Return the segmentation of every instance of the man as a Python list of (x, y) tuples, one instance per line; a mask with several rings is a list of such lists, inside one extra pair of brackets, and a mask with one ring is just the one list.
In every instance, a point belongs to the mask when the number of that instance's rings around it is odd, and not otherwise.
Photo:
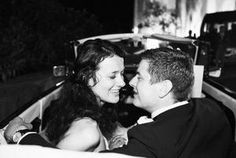
[(134, 88), (134, 97), (133, 104), (147, 111), (151, 114), (153, 121), (135, 126), (128, 131), (128, 144), (123, 146), (124, 147), (114, 149), (108, 152), (113, 152), (126, 154), (136, 156), (150, 157), (171, 158), (175, 157), (182, 158), (193, 158), (206, 157), (223, 158), (227, 157), (231, 147), (232, 141), (232, 135), (229, 123), (221, 109), (215, 104), (206, 99), (190, 100), (191, 91), (194, 79), (193, 72), (193, 60), (185, 53), (180, 51), (167, 48), (156, 49), (148, 50), (142, 54), (140, 63), (135, 77), (130, 81), (130, 85)]
[(198, 157), (214, 157), (223, 158), (227, 157), (228, 152), (232, 143), (232, 135), (230, 126), (224, 114), (217, 105), (205, 99), (201, 99), (194, 101), (190, 101), (190, 95), (194, 79), (193, 72), (193, 63), (190, 57), (183, 52), (166, 48), (147, 50), (143, 55), (137, 71), (137, 75), (130, 81), (130, 85), (134, 88), (134, 99), (133, 104), (151, 113), (154, 122), (138, 125), (129, 130), (128, 134), (129, 140), (126, 146), (112, 150), (112, 152), (124, 153), (132, 155), (136, 155), (148, 157), (172, 158), (175, 157), (185, 158)]

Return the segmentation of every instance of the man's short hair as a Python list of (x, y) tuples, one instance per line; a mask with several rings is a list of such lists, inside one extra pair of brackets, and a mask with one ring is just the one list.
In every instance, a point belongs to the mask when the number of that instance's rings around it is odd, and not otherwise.
[(151, 83), (155, 83), (166, 80), (170, 80), (171, 81), (173, 86), (172, 91), (176, 100), (178, 101), (182, 101), (188, 99), (189, 99), (194, 81), (193, 65), (193, 61), (191, 57), (186, 53), (182, 51), (168, 48), (158, 48), (156, 49), (152, 49), (148, 50), (143, 53), (142, 52), (141, 59), (143, 60), (147, 60), (149, 63), (149, 67), (148, 71), (151, 76), (151, 80), (150, 81)]

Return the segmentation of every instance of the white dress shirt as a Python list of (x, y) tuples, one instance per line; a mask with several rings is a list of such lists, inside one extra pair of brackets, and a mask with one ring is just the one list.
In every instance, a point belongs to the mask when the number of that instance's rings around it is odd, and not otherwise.
[(166, 111), (174, 108), (177, 107), (187, 104), (188, 104), (188, 101), (181, 101), (183, 102), (178, 102), (174, 104), (164, 107), (153, 112), (152, 111), (151, 118), (154, 118), (162, 113)]

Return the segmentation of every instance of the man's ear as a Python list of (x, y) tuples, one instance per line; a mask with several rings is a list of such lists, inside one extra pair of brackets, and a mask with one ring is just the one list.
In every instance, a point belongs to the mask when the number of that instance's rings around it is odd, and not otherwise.
[(173, 86), (171, 81), (169, 80), (165, 80), (161, 82), (160, 83), (160, 89), (159, 87), (160, 92), (159, 93), (159, 97), (163, 98), (164, 97), (169, 94), (172, 89)]

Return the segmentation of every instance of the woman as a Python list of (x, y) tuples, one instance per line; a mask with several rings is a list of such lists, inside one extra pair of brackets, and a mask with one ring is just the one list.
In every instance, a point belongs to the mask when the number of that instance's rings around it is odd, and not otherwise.
[(117, 103), (119, 100), (119, 91), (125, 84), (123, 79), (124, 65), (124, 56), (125, 52), (118, 46), (108, 41), (98, 39), (94, 40), (88, 40), (77, 48), (78, 56), (75, 62), (74, 72), (63, 88), (59, 99), (53, 103), (50, 112), (52, 114), (46, 127), (44, 133), (48, 140), (59, 148), (80, 151), (98, 151), (107, 149), (106, 140), (109, 140), (113, 136), (118, 125), (115, 120), (110, 117), (104, 107), (105, 103)]

